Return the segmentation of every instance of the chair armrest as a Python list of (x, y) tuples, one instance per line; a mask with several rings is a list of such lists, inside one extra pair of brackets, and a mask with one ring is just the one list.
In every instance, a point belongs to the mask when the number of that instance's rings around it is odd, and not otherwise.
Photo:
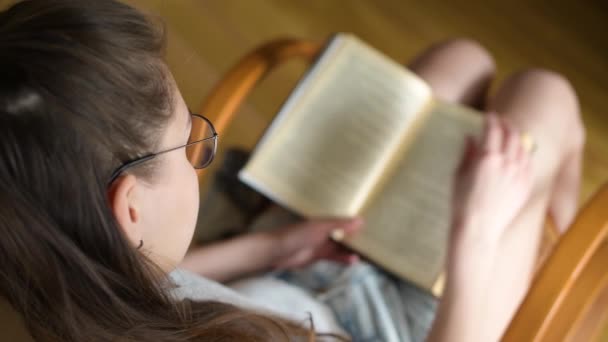
[(597, 267), (605, 264), (605, 256), (608, 252), (606, 242), (608, 235), (608, 184), (605, 184), (579, 213), (574, 223), (560, 239), (551, 254), (536, 275), (524, 300), (501, 341), (550, 341), (554, 338), (568, 333), (572, 325), (585, 311), (584, 305), (608, 280), (608, 273), (604, 267)]

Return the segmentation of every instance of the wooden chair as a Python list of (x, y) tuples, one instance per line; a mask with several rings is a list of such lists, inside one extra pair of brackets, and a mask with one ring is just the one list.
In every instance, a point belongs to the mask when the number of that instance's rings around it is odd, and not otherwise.
[[(504, 341), (520, 342), (525, 341), (560, 341), (567, 338), (573, 341), (588, 341), (598, 330), (603, 312), (608, 311), (608, 291), (601, 291), (608, 287), (608, 245), (605, 240), (608, 233), (608, 183), (589, 203), (580, 213), (575, 223), (561, 239), (548, 218), (544, 231), (537, 274), (528, 294), (504, 336)], [(307, 41), (284, 39), (267, 43), (247, 55), (229, 71), (224, 79), (219, 82), (201, 107), (200, 113), (210, 118), (216, 125), (220, 133), (225, 132), (236, 115), (238, 109), (258, 82), (276, 67), (295, 56), (311, 63), (322, 49), (322, 44)]]

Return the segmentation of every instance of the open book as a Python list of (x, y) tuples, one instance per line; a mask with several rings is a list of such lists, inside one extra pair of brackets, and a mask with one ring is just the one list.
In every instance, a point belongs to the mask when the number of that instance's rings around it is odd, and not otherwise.
[(453, 175), (461, 159), (466, 135), (477, 135), (481, 132), (482, 119), (479, 113), (464, 107), (439, 101), (433, 97), (430, 87), (419, 77), (351, 35), (339, 34), (332, 39), (316, 62), (290, 96), (257, 146), (249, 162), (239, 175), (240, 179), (273, 200), (299, 214), (309, 218), (363, 216), (366, 221), (364, 229), (358, 235), (340, 241), (390, 272), (437, 295), (441, 293), (451, 214), (450, 201)]

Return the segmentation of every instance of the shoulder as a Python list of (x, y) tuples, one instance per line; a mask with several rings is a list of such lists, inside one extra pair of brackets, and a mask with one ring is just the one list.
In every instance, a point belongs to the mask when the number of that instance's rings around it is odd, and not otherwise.
[(189, 299), (199, 301), (203, 301), (207, 300), (214, 301), (218, 301), (249, 308), (254, 308), (251, 302), (244, 297), (233, 290), (219, 283), (182, 269), (176, 269), (168, 275), (175, 286), (171, 291), (172, 295), (178, 300)]

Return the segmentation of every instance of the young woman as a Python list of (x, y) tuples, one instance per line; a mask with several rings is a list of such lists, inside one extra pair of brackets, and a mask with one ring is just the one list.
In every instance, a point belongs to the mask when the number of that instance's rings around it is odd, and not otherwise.
[[(353, 340), (423, 339), (430, 327), (430, 341), (497, 341), (527, 289), (534, 266), (542, 223), (548, 211), (564, 231), (575, 213), (584, 133), (574, 92), (565, 79), (551, 72), (536, 70), (523, 72), (509, 78), (485, 106), (489, 114), (483, 139), (469, 142), (454, 188), (454, 218), (449, 248), (448, 283), (432, 328), (429, 320), (412, 323), (412, 316), (432, 317), (433, 304), (403, 320), (393, 307), (385, 317), (396, 331), (382, 331), (383, 323), (369, 320), (298, 289), (290, 289), (295, 299), (272, 297), (276, 282), (263, 282), (257, 298), (247, 298), (217, 283), (272, 269), (291, 269), (326, 258), (351, 263), (355, 257), (341, 250), (328, 239), (329, 232), (338, 226), (353, 234), (362, 226), (359, 219), (318, 220), (289, 226), (270, 233), (255, 233), (193, 251), (183, 260), (195, 227), (199, 195), (195, 170), (211, 163), (218, 139), (211, 123), (201, 116), (190, 114), (162, 57), (164, 42), (162, 30), (135, 10), (116, 1), (35, 0), (21, 2), (0, 13), (0, 235), (0, 293), (23, 318), (30, 335), (39, 340), (254, 341), (321, 340), (331, 337), (313, 331), (350, 335)], [(493, 72), (492, 58), (475, 43), (459, 40), (434, 46), (409, 65), (445, 100), (478, 106), (483, 104)], [(538, 147), (533, 157), (520, 145), (521, 130), (534, 136)], [(401, 291), (399, 306), (406, 313), (424, 295), (414, 292), (406, 296)], [(381, 272), (362, 262), (352, 268), (363, 267), (386, 279)], [(298, 317), (306, 318), (306, 311), (312, 311), (312, 326)], [(180, 265), (194, 273), (175, 269)]]

